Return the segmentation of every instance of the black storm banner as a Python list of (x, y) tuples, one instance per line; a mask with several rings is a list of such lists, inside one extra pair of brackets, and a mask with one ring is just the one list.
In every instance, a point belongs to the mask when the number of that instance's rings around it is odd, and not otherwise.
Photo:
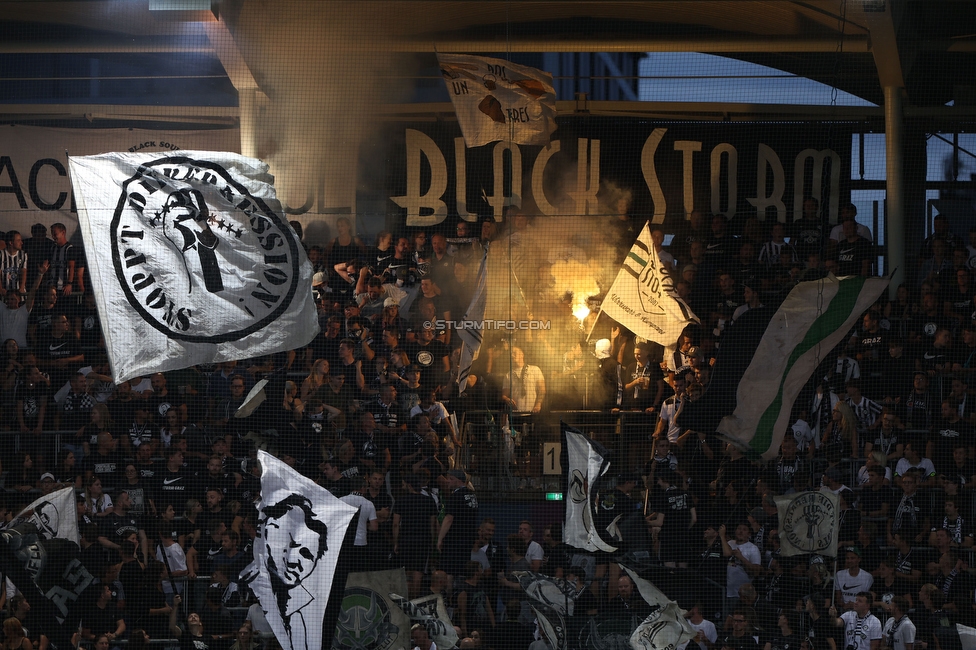
[(384, 140), (388, 164), (385, 185), (389, 211), (402, 217), (404, 225), (429, 227), (450, 219), (501, 218), (504, 207), (515, 204), (530, 213), (548, 216), (614, 214), (620, 209), (619, 198), (629, 199), (628, 213), (658, 223), (676, 224), (694, 210), (724, 215), (738, 222), (754, 214), (761, 220), (793, 221), (801, 215), (804, 197), (815, 197), (832, 223), (836, 223), (840, 206), (850, 200), (851, 126), (846, 124), (722, 123), (661, 122), (637, 117), (561, 117), (549, 146), (522, 146), (504, 141), (467, 149), (456, 123), (435, 122), (395, 123)]

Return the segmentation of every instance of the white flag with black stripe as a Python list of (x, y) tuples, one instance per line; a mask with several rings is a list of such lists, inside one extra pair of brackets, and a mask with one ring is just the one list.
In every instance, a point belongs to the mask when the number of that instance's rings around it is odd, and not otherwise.
[(341, 550), (352, 546), (356, 527), (353, 523), (359, 509), (340, 500), (272, 455), (259, 449), (257, 458), (261, 466), (261, 498), (257, 505), (259, 514), (258, 534), (254, 541), (254, 560), (241, 574), (259, 601), (269, 624), (283, 650), (318, 650), (330, 644), (340, 610), (348, 571), (345, 563), (339, 564)]
[(312, 268), (299, 239), (283, 215), (266, 163), (228, 152), (181, 151), (176, 153), (112, 153), (69, 158), (69, 166), (95, 299), (115, 381), (202, 364), (243, 359), (302, 348), (320, 331), (311, 288)]
[(686, 325), (700, 321), (688, 305), (675, 292), (673, 280), (660, 260), (652, 240), (649, 224), (646, 223), (623, 263), (622, 267), (601, 305), (601, 311), (639, 336), (666, 346), (673, 346)]
[(610, 466), (606, 450), (600, 445), (572, 427), (562, 424), (563, 448), (561, 462), (566, 469), (564, 490), (566, 510), (563, 532), (563, 541), (570, 546), (587, 551), (601, 551), (613, 554), (617, 549), (604, 540), (594, 523), (594, 507), (592, 495), (599, 491), (598, 484), (609, 470)]
[(480, 262), (473, 295), (461, 321), (462, 325), (457, 330), (457, 335), (462, 343), (459, 360), (459, 369), (457, 381), (459, 394), (464, 392), (467, 386), (467, 381), (473, 361), (477, 359), (484, 336), (482, 326), (485, 316), (487, 293), (487, 263), (488, 249), (486, 248)]

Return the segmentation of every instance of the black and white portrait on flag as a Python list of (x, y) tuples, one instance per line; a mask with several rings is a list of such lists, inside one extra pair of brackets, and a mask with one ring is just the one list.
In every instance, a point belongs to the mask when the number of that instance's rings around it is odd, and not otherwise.
[(254, 542), (254, 560), (241, 574), (259, 600), (268, 622), (283, 650), (318, 650), (323, 647), (323, 637), (331, 641), (347, 572), (339, 564), (341, 550), (347, 543), (347, 531), (354, 533), (356, 526), (350, 526), (359, 509), (344, 503), (270, 454), (259, 450), (258, 457), (262, 470), (261, 483), (262, 497), (258, 505), (259, 516), (258, 534)]

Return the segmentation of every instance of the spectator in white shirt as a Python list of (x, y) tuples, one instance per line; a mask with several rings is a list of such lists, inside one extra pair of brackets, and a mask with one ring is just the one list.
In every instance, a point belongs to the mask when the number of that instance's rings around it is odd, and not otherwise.
[(524, 520), (519, 523), (518, 535), (527, 543), (527, 549), (525, 555), (525, 559), (529, 562), (532, 571), (537, 572), (540, 570), (544, 559), (544, 551), (541, 545), (537, 542), (533, 540), (533, 527), (529, 521)]
[(840, 607), (845, 610), (852, 610), (855, 606), (856, 597), (858, 593), (870, 591), (874, 581), (872, 575), (868, 572), (860, 569), (860, 549), (856, 547), (847, 547), (845, 555), (845, 569), (838, 571), (835, 577), (835, 603), (841, 603)]

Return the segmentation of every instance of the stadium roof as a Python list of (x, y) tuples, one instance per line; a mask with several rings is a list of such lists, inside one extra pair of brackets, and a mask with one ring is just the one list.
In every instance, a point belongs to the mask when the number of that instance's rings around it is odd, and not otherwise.
[[(455, 51), (495, 53), (518, 52), (614, 52), (683, 51), (721, 54), (816, 79), (882, 106), (885, 86), (904, 87), (906, 114), (915, 108), (943, 118), (972, 117), (976, 91), (971, 72), (976, 66), (976, 4), (968, 0), (696, 0), (620, 2), (610, 1), (525, 1), (345, 0), (259, 2), (252, 0), (76, 0), (46, 1), (0, 1), (0, 111), (8, 117), (90, 115), (96, 107), (115, 106), (106, 113), (124, 118), (126, 106), (143, 106), (131, 115), (176, 117), (181, 112), (216, 121), (236, 118), (237, 92), (247, 88), (272, 93), (277, 72), (322, 48), (386, 49), (410, 54)], [(167, 111), (166, 104), (180, 104), (180, 111)]]

